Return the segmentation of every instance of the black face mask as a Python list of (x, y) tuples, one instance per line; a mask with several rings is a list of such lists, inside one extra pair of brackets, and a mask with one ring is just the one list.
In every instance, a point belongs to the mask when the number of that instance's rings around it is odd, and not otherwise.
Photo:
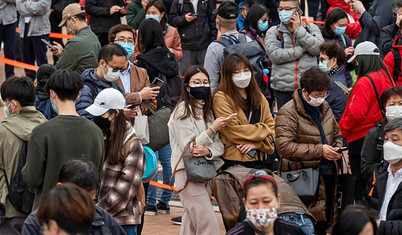
[(190, 91), (189, 92), (192, 97), (196, 99), (200, 99), (204, 100), (205, 99), (209, 96), (210, 92), (210, 87), (200, 86), (202, 87), (190, 87)]
[(111, 126), (111, 122), (108, 118), (104, 118), (100, 116), (94, 116), (94, 122), (100, 129), (105, 130), (109, 130)]

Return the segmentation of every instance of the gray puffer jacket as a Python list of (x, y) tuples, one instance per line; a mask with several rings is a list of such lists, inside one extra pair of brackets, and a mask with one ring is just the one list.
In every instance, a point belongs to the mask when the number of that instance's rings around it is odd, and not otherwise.
[[(27, 37), (35, 36), (39, 36), (46, 35), (50, 33), (50, 21), (49, 21), (51, 1), (49, 0), (16, 0), (16, 8), (20, 15), (19, 26), (19, 32), (22, 38), (25, 34), (25, 30), (27, 30)], [(29, 27), (28, 29), (25, 29), (25, 20), (27, 17), (31, 17)]]
[[(303, 24), (293, 33), (290, 32), (285, 25), (281, 23), (279, 26), (271, 27), (266, 34), (265, 43), (268, 56), (272, 62), (272, 77), (273, 81), (271, 85), (273, 89), (283, 92), (292, 92), (300, 87), (300, 83), (299, 81), (302, 73), (309, 68), (313, 66), (317, 66), (317, 57), (319, 54), (319, 47), (324, 41), (324, 40), (318, 26), (310, 23)], [(304, 47), (307, 52), (302, 52)]]

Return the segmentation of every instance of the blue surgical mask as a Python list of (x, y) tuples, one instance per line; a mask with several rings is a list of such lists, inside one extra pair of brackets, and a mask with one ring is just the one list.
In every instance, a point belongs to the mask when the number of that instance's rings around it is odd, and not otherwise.
[(58, 113), (58, 111), (55, 105), (51, 102), (51, 105), (53, 110), (57, 115)]
[(133, 54), (134, 50), (134, 45), (127, 43), (129, 42), (120, 43), (122, 42), (118, 43), (116, 43), (125, 49), (127, 53), (127, 56), (126, 57), (128, 58)]
[(283, 11), (279, 11), (279, 17), (281, 22), (285, 24), (288, 24), (289, 23), (294, 12), (295, 11), (281, 10)]
[(330, 71), (330, 67), (329, 69), (327, 65), (328, 63), (328, 61), (320, 61), (319, 63), (319, 67), (323, 72), (327, 73)]
[(349, 0), (343, 0), (346, 2), (344, 3), (349, 3)]
[(153, 19), (157, 21), (158, 22), (160, 22), (159, 15), (147, 15), (146, 14), (145, 19)]
[(342, 27), (336, 27), (334, 31), (335, 34), (337, 35), (341, 35), (345, 34), (346, 28), (346, 26)]
[(265, 32), (268, 28), (269, 26), (268, 21), (262, 22), (264, 21), (259, 21), (258, 23), (258, 27), (261, 32)]

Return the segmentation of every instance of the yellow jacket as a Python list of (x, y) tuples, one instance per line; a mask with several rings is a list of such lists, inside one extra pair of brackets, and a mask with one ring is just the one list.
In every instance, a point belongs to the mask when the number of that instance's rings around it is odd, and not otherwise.
[(237, 113), (237, 116), (233, 116), (233, 120), (220, 130), (220, 137), (225, 149), (224, 158), (225, 159), (233, 161), (240, 161), (244, 162), (251, 161), (257, 161), (256, 157), (251, 158), (246, 154), (242, 154), (236, 147), (236, 145), (248, 143), (252, 143), (255, 145), (256, 149), (268, 154), (272, 154), (274, 150), (274, 146), (271, 140), (275, 137), (274, 126), (275, 126), (273, 118), (270, 112), (268, 101), (266, 99), (262, 94), (261, 113), (260, 122), (256, 124), (248, 124), (248, 120), (241, 108), (236, 109), (231, 98), (227, 95), (220, 91), (214, 95), (213, 106), (213, 110), (216, 118), (224, 116), (225, 117), (233, 113)]

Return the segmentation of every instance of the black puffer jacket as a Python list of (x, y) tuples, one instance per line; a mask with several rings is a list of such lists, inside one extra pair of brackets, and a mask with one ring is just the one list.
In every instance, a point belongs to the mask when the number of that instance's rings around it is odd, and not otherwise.
[[(386, 221), (381, 221), (379, 228), (379, 235), (402, 235), (402, 183), (401, 183), (394, 194), (391, 198), (387, 208)], [(383, 203), (386, 191), (387, 185), (388, 174), (388, 170), (389, 163), (385, 161), (376, 168), (371, 180), (369, 181), (368, 192), (366, 196), (365, 194), (365, 199), (371, 208), (378, 212), (380, 211)]]
[(115, 5), (121, 6), (125, 6), (126, 4), (124, 0), (85, 0), (85, 9), (86, 13), (90, 15), (89, 23), (92, 31), (96, 34), (101, 33), (107, 33), (111, 27), (121, 23), (120, 17), (122, 16), (118, 11), (112, 15), (110, 13), (110, 8)]
[(400, 30), (398, 26), (394, 23), (383, 28), (382, 29), (380, 34), (379, 45), (378, 45), (382, 56), (384, 57), (391, 51), (393, 43), (395, 38), (400, 35)]
[(370, 130), (367, 133), (362, 147), (361, 154), (361, 168), (362, 174), (366, 177), (364, 178), (369, 178), (373, 173), (375, 169), (376, 165), (380, 164), (383, 160), (383, 149), (382, 151), (384, 140), (384, 128), (387, 123), (387, 119), (385, 118), (379, 122)]
[[(199, 0), (197, 7), (197, 12), (195, 12), (194, 7), (190, 0), (183, 0), (183, 6), (179, 5), (179, 0), (173, 0), (169, 16), (169, 24), (177, 28), (179, 32), (181, 40), (182, 49), (187, 50), (199, 50), (206, 49), (210, 43), (216, 39), (217, 33), (216, 22), (215, 20), (216, 16), (212, 12), (216, 7), (216, 0)], [(186, 22), (185, 15), (188, 13), (198, 13), (197, 18), (190, 22)]]

